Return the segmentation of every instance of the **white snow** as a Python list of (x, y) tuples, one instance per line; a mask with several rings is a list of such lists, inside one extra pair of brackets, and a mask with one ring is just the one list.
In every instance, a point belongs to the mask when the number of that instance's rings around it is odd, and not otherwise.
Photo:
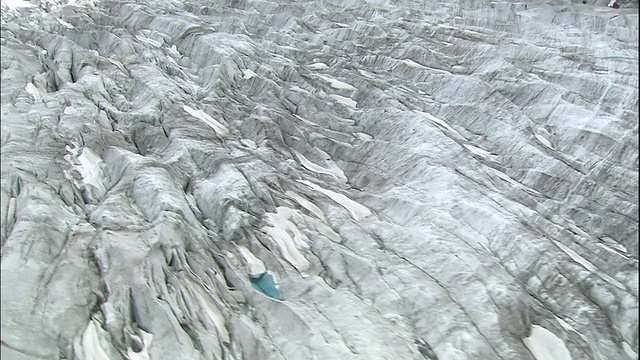
[(438, 27), (445, 29), (453, 30), (457, 30), (462, 32), (465, 33), (475, 35), (480, 35), (482, 34), (476, 31), (464, 29), (457, 27), (442, 24), (438, 24)]
[(507, 182), (513, 185), (519, 185), (519, 183), (509, 176), (503, 172), (495, 169), (491, 169), (498, 177)]
[(360, 140), (365, 142), (373, 140), (373, 136), (370, 135), (365, 133), (359, 132), (353, 133), (355, 134), (353, 135)]
[(566, 331), (573, 332), (579, 335), (583, 340), (587, 341), (587, 338), (583, 334), (579, 332), (571, 325), (561, 318), (555, 317), (555, 318), (557, 321)]
[(326, 174), (335, 177), (338, 181), (346, 183), (348, 180), (341, 169), (331, 160), (329, 164), (330, 168), (325, 168), (310, 161), (306, 157), (300, 153), (294, 150), (296, 156), (302, 165), (302, 166), (311, 171), (321, 174)]
[(568, 255), (575, 261), (584, 267), (588, 270), (595, 273), (604, 280), (620, 289), (624, 290), (625, 289), (624, 285), (619, 282), (606, 274), (600, 271), (597, 267), (574, 251), (563, 244), (557, 241), (553, 240), (554, 243), (564, 252)]
[(553, 333), (541, 326), (537, 325), (532, 325), (531, 334), (529, 337), (522, 339), (525, 345), (537, 360), (572, 360), (571, 354), (566, 347), (565, 343)]
[(357, 222), (371, 215), (371, 211), (366, 207), (352, 200), (346, 196), (321, 187), (309, 181), (305, 180), (296, 180), (305, 185), (306, 185), (315, 190), (322, 193), (346, 209)]
[(102, 177), (102, 171), (100, 167), (102, 160), (99, 156), (94, 153), (90, 148), (86, 147), (82, 149), (82, 154), (78, 158), (80, 165), (76, 167), (82, 176), (85, 183), (95, 187), (102, 193), (104, 194), (105, 188), (101, 181)]
[(335, 232), (332, 228), (318, 220), (306, 216), (307, 221), (308, 221), (313, 229), (333, 242), (340, 243), (342, 240), (341, 236)]
[(145, 43), (154, 47), (159, 48), (161, 47), (161, 43), (160, 42), (153, 39), (151, 39), (147, 37), (139, 35), (136, 35), (136, 39), (140, 41), (141, 42)]
[(241, 139), (240, 142), (243, 146), (247, 147), (253, 150), (256, 150), (258, 147), (256, 143), (252, 140), (250, 139)]
[(61, 19), (57, 19), (58, 23), (59, 23), (68, 29), (71, 29), (76, 28), (73, 25)]
[(293, 116), (300, 120), (308, 125), (313, 126), (317, 126), (317, 124), (308, 120), (303, 118), (300, 116), (296, 114), (293, 114)]
[(335, 89), (344, 90), (354, 91), (358, 89), (349, 84), (333, 78), (323, 75), (316, 75), (319, 77), (330, 84), (331, 87)]
[(110, 358), (106, 351), (102, 348), (98, 331), (100, 327), (95, 319), (91, 319), (82, 337), (82, 346), (83, 354), (85, 359), (98, 360), (110, 360)]
[(258, 75), (253, 71), (249, 69), (246, 69), (242, 71), (243, 73), (243, 79), (248, 80)]
[[(127, 349), (127, 356), (128, 360), (150, 360), (149, 348), (153, 339), (153, 334), (144, 331), (140, 329), (139, 330), (141, 334), (141, 339), (143, 344), (143, 348), (140, 352), (135, 352), (130, 348)], [(91, 359), (90, 357), (86, 359)]]
[(362, 75), (368, 78), (372, 79), (376, 79), (376, 78), (374, 74), (364, 70), (358, 70)]
[(625, 286), (621, 283), (615, 279), (606, 274), (601, 271), (600, 271), (597, 273), (600, 278), (611, 284), (615, 286), (619, 289), (622, 290), (626, 290)]
[(128, 72), (124, 66), (120, 61), (112, 59), (109, 58), (108, 61), (113, 64), (120, 69), (123, 73), (127, 74)]
[(336, 25), (343, 28), (349, 28), (350, 26), (350, 25), (343, 23), (335, 22), (337, 23), (333, 23)]
[(250, 275), (259, 275), (264, 273), (267, 271), (266, 267), (262, 261), (253, 254), (250, 250), (245, 247), (241, 245), (237, 245), (239, 251), (247, 264), (248, 270)]
[(36, 87), (32, 84), (34, 83), (28, 82), (25, 88), (25, 89), (36, 101), (40, 99), (40, 94)]
[(417, 113), (425, 117), (432, 122), (444, 128), (453, 136), (461, 140), (466, 140), (465, 138), (454, 129), (449, 126), (446, 122), (428, 113), (420, 111), (414, 111)]
[(541, 135), (539, 134), (535, 134), (536, 139), (540, 141), (542, 144), (550, 149), (554, 149), (550, 141)]
[(321, 62), (316, 62), (318, 63), (314, 63), (310, 65), (309, 64), (309, 68), (313, 70), (324, 70), (329, 68), (330, 67), (326, 64)]
[(630, 359), (635, 360), (637, 360), (638, 359), (638, 355), (627, 342), (622, 342), (622, 345), (623, 349)]
[(593, 237), (575, 225), (569, 222), (568, 221), (568, 225), (571, 230), (577, 234), (584, 237), (585, 238), (589, 239), (593, 239)]
[(181, 58), (182, 56), (182, 55), (179, 51), (176, 45), (175, 44), (170, 47), (165, 48), (169, 54), (170, 55), (177, 58)]
[(348, 107), (354, 108), (354, 110), (357, 106), (357, 102), (350, 98), (338, 95), (332, 94), (333, 95), (329, 95), (333, 98), (338, 102)]
[(290, 88), (293, 92), (294, 91), (306, 94), (307, 95), (312, 96), (312, 94), (308, 91), (304, 89), (303, 89), (296, 85), (291, 85)]
[(229, 130), (223, 125), (201, 110), (197, 110), (190, 107), (184, 104), (183, 108), (186, 112), (208, 124), (216, 133), (220, 137), (225, 137), (229, 135)]
[(13, 219), (15, 215), (16, 205), (16, 199), (15, 197), (11, 197), (9, 200), (7, 208), (7, 214), (6, 218), (8, 222), (13, 221), (10, 219)]
[(468, 144), (464, 144), (463, 146), (472, 153), (481, 157), (484, 158), (488, 157), (488, 156), (492, 154), (488, 151), (482, 149), (473, 145)]
[(598, 268), (587, 260), (568, 247), (561, 243), (555, 240), (552, 241), (564, 252), (568, 255), (575, 261), (580, 264), (588, 270), (593, 272), (597, 272)]
[(73, 115), (78, 113), (78, 112), (75, 108), (71, 106), (68, 106), (64, 108), (63, 114), (68, 115)]
[(400, 61), (404, 63), (404, 64), (410, 67), (422, 69), (426, 69), (428, 68), (423, 65), (418, 63), (410, 59), (405, 59)]
[(323, 211), (318, 207), (310, 201), (299, 195), (291, 191), (285, 191), (285, 195), (289, 197), (296, 202), (301, 206), (314, 215), (319, 219), (326, 222), (326, 219)]
[(607, 245), (612, 248), (625, 254), (629, 254), (627, 248), (623, 245), (610, 238), (611, 237), (604, 236), (603, 238), (602, 236), (602, 241)]
[(613, 253), (625, 259), (629, 259), (630, 258), (629, 255), (626, 254), (626, 252), (621, 252), (614, 249), (602, 243), (597, 243), (597, 245), (605, 250)]
[(225, 320), (221, 312), (217, 307), (212, 305), (210, 301), (209, 301), (204, 297), (209, 295), (203, 295), (196, 287), (192, 287), (193, 292), (196, 296), (199, 302), (201, 307), (205, 312), (216, 328), (219, 335), (222, 341), (229, 342), (230, 338), (229, 334), (225, 326)]
[(295, 224), (290, 219), (297, 214), (295, 210), (285, 207), (276, 207), (276, 214), (267, 214), (266, 217), (271, 226), (263, 227), (262, 230), (270, 236), (279, 247), (281, 253), (287, 261), (299, 271), (306, 270), (309, 265), (308, 261), (298, 249), (299, 247), (305, 249), (309, 247), (305, 240), (306, 236), (302, 234)]
[(97, 155), (88, 147), (83, 148), (80, 156), (77, 156), (79, 149), (78, 147), (72, 148), (67, 145), (66, 150), (70, 153), (64, 156), (64, 158), (71, 166), (79, 172), (82, 178), (81, 184), (77, 183), (72, 176), (65, 172), (66, 177), (71, 180), (79, 187), (83, 185), (85, 186), (89, 185), (95, 188), (98, 192), (97, 196), (100, 197), (106, 192), (106, 189), (102, 183), (102, 168), (101, 170), (102, 159)]
[(20, 0), (1, 0), (1, 5), (6, 7), (10, 9), (12, 9), (24, 7), (30, 7), (28, 8), (36, 7), (36, 5), (26, 1)]

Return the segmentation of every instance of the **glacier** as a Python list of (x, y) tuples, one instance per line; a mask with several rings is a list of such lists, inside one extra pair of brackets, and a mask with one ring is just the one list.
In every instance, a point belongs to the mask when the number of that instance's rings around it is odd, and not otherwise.
[(637, 360), (638, 354), (638, 5), (632, 1), (608, 8), (608, 1), (364, 0), (274, 0), (2, 1), (1, 41), (1, 353), (2, 359), (242, 359)]

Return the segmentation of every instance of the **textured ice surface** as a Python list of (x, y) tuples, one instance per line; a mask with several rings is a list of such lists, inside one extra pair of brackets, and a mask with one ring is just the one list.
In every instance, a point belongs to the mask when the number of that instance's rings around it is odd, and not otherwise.
[(0, 142), (2, 158), (0, 193), (2, 359), (267, 359), (610, 360), (638, 358), (638, 14), (631, 1), (614, 10), (605, 1), (420, 1), (414, 0), (248, 1), (2, 1)]

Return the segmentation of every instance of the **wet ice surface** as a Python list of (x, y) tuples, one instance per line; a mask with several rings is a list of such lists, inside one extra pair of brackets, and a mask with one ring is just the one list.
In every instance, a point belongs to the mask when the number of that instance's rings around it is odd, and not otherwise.
[(137, 359), (634, 359), (638, 350), (638, 9), (551, 2), (422, 1), (144, 1), (136, 2), (77, 2), (64, 6), (33, 7), (3, 6), (1, 114), (2, 359)]

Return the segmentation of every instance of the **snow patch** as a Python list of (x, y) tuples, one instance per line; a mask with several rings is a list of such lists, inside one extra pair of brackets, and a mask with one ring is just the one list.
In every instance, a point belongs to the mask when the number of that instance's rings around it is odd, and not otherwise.
[(317, 126), (317, 124), (308, 120), (307, 120), (296, 114), (293, 114), (294, 117), (308, 125), (313, 126)]
[(109, 360), (111, 359), (108, 353), (105, 351), (100, 342), (100, 337), (98, 332), (100, 327), (95, 319), (92, 319), (89, 323), (82, 337), (82, 351), (85, 359), (100, 360)]
[(353, 108), (355, 109), (357, 106), (357, 102), (354, 100), (350, 98), (338, 95), (332, 94), (331, 97), (338, 102), (348, 107)]
[(564, 342), (553, 333), (541, 326), (537, 325), (532, 325), (531, 334), (529, 337), (522, 339), (525, 345), (537, 360), (573, 360)]
[(128, 72), (124, 66), (120, 61), (112, 59), (109, 58), (108, 61), (117, 67), (125, 74), (129, 73)]
[[(141, 336), (141, 340), (143, 345), (143, 349), (139, 352), (135, 352), (130, 348), (127, 349), (127, 356), (128, 360), (150, 360), (149, 348), (153, 339), (153, 334), (144, 331), (139, 329)], [(91, 357), (86, 358), (91, 360)]]
[(258, 147), (256, 143), (252, 140), (248, 139), (241, 139), (240, 142), (243, 146), (247, 147), (253, 150), (256, 150)]
[(568, 225), (571, 230), (577, 234), (584, 237), (585, 238), (589, 239), (593, 239), (593, 237), (575, 225), (569, 222), (568, 221)]
[(553, 240), (554, 243), (564, 252), (568, 255), (575, 261), (590, 271), (597, 274), (600, 278), (622, 290), (626, 290), (625, 289), (624, 285), (619, 282), (606, 274), (600, 271), (597, 267), (587, 260), (568, 247), (561, 243), (557, 241)]
[(305, 237), (290, 219), (297, 214), (295, 210), (285, 207), (277, 207), (275, 214), (271, 213), (266, 215), (267, 221), (272, 225), (261, 229), (270, 236), (279, 247), (281, 253), (287, 261), (299, 271), (306, 270), (309, 265), (308, 261), (298, 249), (299, 248), (308, 249), (308, 244), (304, 241)]
[(330, 84), (331, 87), (335, 89), (344, 90), (354, 91), (358, 89), (349, 84), (333, 78), (327, 76), (321, 75), (316, 75), (319, 77)]
[(296, 180), (299, 182), (317, 191), (322, 193), (346, 209), (357, 222), (371, 215), (371, 211), (366, 207), (352, 200), (346, 196), (321, 187), (309, 181), (305, 180)]
[(225, 137), (230, 134), (229, 130), (224, 126), (215, 120), (210, 116), (201, 110), (197, 110), (190, 107), (184, 104), (183, 108), (186, 112), (195, 117), (201, 120), (210, 126), (216, 133), (220, 137)]
[(509, 176), (503, 172), (495, 169), (491, 169), (494, 173), (497, 176), (503, 180), (513, 185), (519, 185), (519, 183)]
[(101, 180), (103, 175), (101, 167), (102, 159), (97, 155), (88, 147), (83, 148), (80, 155), (78, 157), (79, 148), (74, 143), (75, 149), (67, 145), (66, 150), (70, 153), (64, 156), (64, 158), (81, 176), (82, 180), (79, 184), (69, 172), (65, 171), (65, 176), (79, 188), (83, 186), (87, 187), (90, 186), (97, 190), (96, 197), (101, 197), (107, 191)]
[(31, 8), (36, 7), (36, 5), (26, 1), (20, 0), (2, 0), (0, 5), (9, 9), (24, 8)]
[(303, 89), (296, 85), (291, 85), (290, 88), (293, 92), (294, 91), (306, 94), (307, 95), (312, 96), (312, 94), (308, 91), (304, 89)]
[(149, 45), (154, 47), (159, 48), (161, 47), (161, 43), (160, 42), (153, 39), (148, 38), (144, 36), (138, 35), (136, 35), (136, 39), (143, 43), (145, 43)]
[(85, 147), (82, 151), (82, 154), (78, 158), (80, 164), (77, 168), (84, 180), (86, 184), (93, 186), (102, 192), (106, 191), (101, 181), (102, 175), (102, 171), (100, 167), (102, 159), (89, 148)]
[(605, 236), (600, 239), (609, 247), (614, 249), (625, 254), (625, 255), (619, 254), (628, 258), (628, 251), (626, 247), (624, 245), (617, 242), (609, 237)]
[(309, 64), (309, 68), (313, 70), (324, 70), (329, 68), (330, 67), (326, 64), (321, 62), (316, 62), (318, 63), (314, 63), (310, 65)]
[(375, 75), (374, 74), (364, 70), (358, 70), (358, 72), (364, 76), (370, 79), (376, 79)]
[(549, 140), (539, 134), (535, 134), (535, 138), (541, 143), (548, 148), (553, 150), (554, 148)]
[(302, 166), (311, 171), (321, 174), (325, 174), (330, 175), (334, 177), (341, 182), (346, 183), (348, 180), (344, 173), (334, 162), (330, 161), (328, 169), (314, 163), (308, 160), (305, 156), (295, 150), (294, 152), (296, 156), (302, 165)]
[(429, 69), (423, 65), (416, 62), (410, 59), (403, 59), (405, 60), (401, 60), (401, 62), (408, 66), (413, 68), (424, 69)]
[(561, 243), (557, 241), (553, 240), (554, 243), (564, 252), (568, 255), (575, 261), (577, 262), (588, 270), (593, 272), (597, 272), (598, 268), (587, 260), (578, 254), (573, 250)]
[(248, 80), (258, 75), (253, 71), (249, 69), (246, 69), (242, 71), (243, 73), (243, 79)]
[(571, 325), (562, 319), (557, 317), (555, 317), (555, 318), (560, 325), (567, 331), (569, 332), (573, 332), (579, 335), (583, 340), (587, 341), (587, 338), (583, 334), (579, 332)]
[(461, 31), (461, 32), (474, 35), (480, 35), (482, 34), (476, 31), (464, 29), (458, 27), (450, 26), (451, 25), (438, 24), (437, 26), (444, 29)]
[(78, 113), (78, 112), (75, 108), (71, 106), (67, 106), (63, 112), (64, 115), (73, 115)]
[(484, 158), (488, 157), (488, 156), (492, 154), (488, 151), (482, 149), (473, 145), (465, 144), (463, 146), (472, 153), (481, 157)]
[(225, 320), (222, 314), (217, 307), (211, 305), (202, 294), (198, 290), (194, 288), (193, 290), (199, 302), (201, 307), (205, 312), (216, 328), (221, 339), (225, 342), (229, 342), (230, 338), (229, 334), (225, 326)]
[(319, 219), (326, 222), (326, 219), (323, 211), (318, 207), (310, 201), (299, 195), (291, 191), (285, 191), (285, 195), (289, 197), (296, 202), (301, 206)]
[(428, 113), (420, 111), (415, 112), (425, 117), (432, 122), (442, 127), (453, 136), (459, 139), (460, 140), (466, 140), (466, 138), (465, 138), (454, 129), (449, 126), (446, 122)]
[(630, 359), (635, 360), (639, 359), (638, 358), (638, 355), (633, 349), (627, 342), (622, 342), (622, 345), (623, 349)]
[(305, 217), (310, 224), (312, 228), (320, 234), (332, 241), (336, 243), (341, 243), (342, 239), (340, 235), (335, 232), (332, 228), (318, 220), (309, 217)]
[(247, 264), (249, 275), (256, 276), (264, 273), (267, 271), (266, 267), (262, 261), (254, 255), (252, 254), (250, 250), (245, 247), (241, 245), (236, 245), (239, 251)]
[(365, 133), (360, 132), (356, 132), (355, 134), (354, 132), (354, 136), (360, 140), (366, 142), (373, 140), (373, 136), (370, 135)]
[(597, 243), (597, 245), (605, 250), (615, 254), (625, 259), (629, 259), (630, 257), (626, 253), (622, 253), (602, 243)]
[(58, 23), (59, 23), (68, 29), (73, 29), (76, 27), (71, 24), (61, 19), (57, 19)]
[(41, 97), (39, 92), (35, 86), (34, 87), (33, 83), (30, 82), (26, 84), (25, 90), (35, 99), (33, 100), (38, 101)]

